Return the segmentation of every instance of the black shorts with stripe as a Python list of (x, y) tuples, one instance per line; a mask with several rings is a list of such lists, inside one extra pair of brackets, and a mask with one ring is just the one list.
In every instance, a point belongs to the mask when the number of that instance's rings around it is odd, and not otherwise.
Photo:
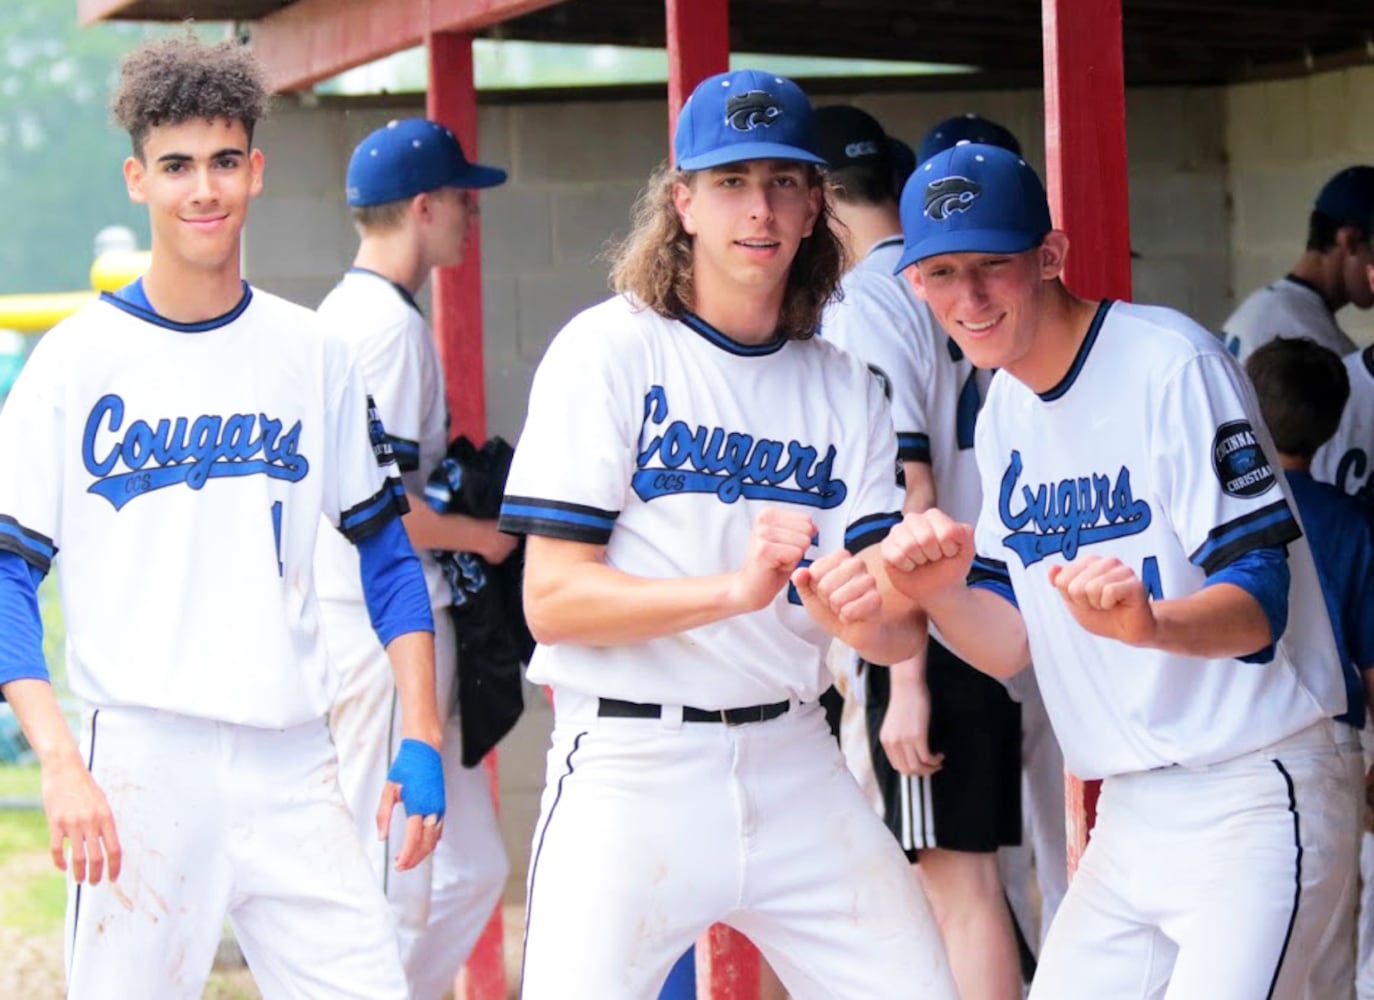
[(865, 665), (866, 717), (873, 768), (884, 806), (884, 820), (912, 862), (922, 849), (937, 848), (984, 853), (1021, 842), (1021, 709), (1001, 683), (970, 666), (932, 638), (928, 647), (927, 679), (931, 700), (929, 740), (932, 751), (946, 754), (941, 769), (930, 777), (904, 776), (893, 769), (878, 739), (889, 698), (890, 678), (887, 668)]

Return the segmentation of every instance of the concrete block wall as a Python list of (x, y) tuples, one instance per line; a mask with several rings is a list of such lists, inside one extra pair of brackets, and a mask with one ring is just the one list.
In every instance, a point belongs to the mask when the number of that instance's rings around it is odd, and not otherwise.
[[(1308, 212), (1321, 185), (1340, 168), (1357, 163), (1374, 163), (1374, 67), (1367, 66), (1313, 75), (1302, 79), (1254, 83), (1225, 88), (1225, 136), (1233, 226), (1228, 238), (1232, 248), (1231, 287), (1237, 300), (1255, 288), (1283, 275), (1299, 255), (1305, 242)], [(1348, 307), (1340, 312), (1337, 320), (1360, 343), (1374, 342), (1374, 310), (1363, 312)]]

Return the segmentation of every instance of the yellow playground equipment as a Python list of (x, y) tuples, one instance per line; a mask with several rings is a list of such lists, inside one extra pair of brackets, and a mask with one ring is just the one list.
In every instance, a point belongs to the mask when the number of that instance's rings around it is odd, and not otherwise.
[(114, 291), (128, 284), (145, 273), (150, 263), (150, 251), (119, 248), (107, 250), (97, 256), (90, 269), (91, 291), (0, 295), (0, 328), (27, 333), (42, 333), (95, 298), (101, 291)]

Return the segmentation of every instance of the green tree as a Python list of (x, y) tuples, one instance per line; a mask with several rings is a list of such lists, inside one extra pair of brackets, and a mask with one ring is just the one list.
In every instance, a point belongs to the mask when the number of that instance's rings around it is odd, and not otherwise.
[(105, 23), (82, 29), (76, 21), (77, 0), (6, 0), (0, 23), (0, 191), (4, 191), (8, 209), (0, 229), (0, 293), (64, 291), (88, 288), (94, 233), (107, 224), (131, 226), (146, 247), (146, 215), (128, 202), (119, 165), (128, 152), (127, 139), (110, 121), (106, 104), (121, 55), (145, 36), (168, 28), (130, 23)]

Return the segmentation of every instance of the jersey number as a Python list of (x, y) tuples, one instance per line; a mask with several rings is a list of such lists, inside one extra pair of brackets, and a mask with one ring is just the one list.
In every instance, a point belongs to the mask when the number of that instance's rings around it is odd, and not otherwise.
[(279, 577), (284, 576), (284, 568), (281, 556), (282, 517), (283, 501), (277, 501), (272, 504), (271, 510), (276, 554), (279, 573)]

